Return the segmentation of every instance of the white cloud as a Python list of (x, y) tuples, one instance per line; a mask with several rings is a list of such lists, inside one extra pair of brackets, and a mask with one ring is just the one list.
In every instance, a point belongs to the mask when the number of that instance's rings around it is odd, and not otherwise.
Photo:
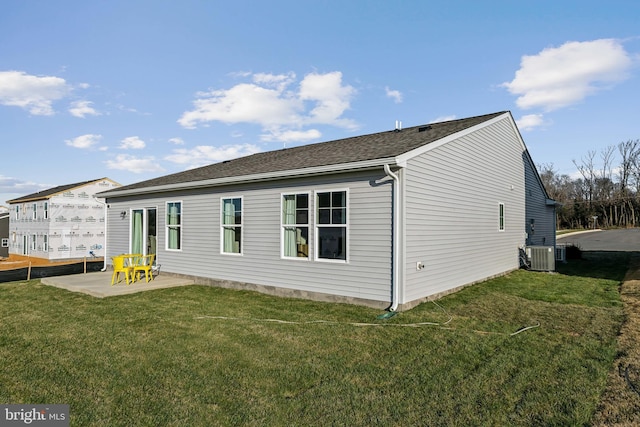
[(228, 89), (215, 90), (197, 94), (197, 98), (193, 102), (194, 109), (183, 113), (177, 123), (186, 128), (193, 128), (216, 121), (229, 124), (242, 123), (250, 123), (260, 125), (264, 131), (272, 135), (267, 137), (276, 140), (278, 135), (288, 135), (287, 131), (300, 130), (305, 126), (323, 124), (351, 129), (355, 129), (358, 125), (353, 121), (342, 117), (345, 111), (349, 109), (351, 100), (356, 91), (352, 86), (343, 84), (341, 72), (331, 72), (326, 74), (310, 73), (301, 80), (297, 90), (294, 85), (296, 78), (294, 73), (274, 75), (261, 73), (253, 74), (251, 83), (240, 83)]
[(351, 129), (355, 129), (357, 127), (352, 120), (339, 118), (343, 113), (350, 108), (350, 102), (356, 91), (352, 86), (342, 86), (342, 72), (332, 72), (325, 74), (319, 74), (313, 73), (305, 76), (300, 85), (299, 95), (301, 100), (315, 102), (316, 106), (310, 112), (306, 122), (310, 124), (328, 124)]
[(268, 142), (298, 142), (302, 143), (307, 142), (318, 139), (322, 136), (321, 132), (316, 129), (310, 129), (305, 131), (294, 130), (282, 131), (274, 130), (269, 133), (261, 135), (261, 141)]
[(26, 110), (33, 115), (53, 115), (54, 111), (52, 105), (54, 101), (64, 98), (72, 89), (63, 78), (48, 76), (39, 76), (29, 75), (24, 72), (18, 71), (0, 71), (0, 105), (11, 106), (16, 106)]
[(428, 122), (431, 123), (436, 123), (454, 120), (457, 118), (456, 115), (448, 115), (444, 116), (440, 116)]
[(163, 172), (166, 170), (160, 166), (156, 158), (152, 156), (144, 157), (137, 157), (126, 154), (120, 154), (113, 160), (109, 160), (105, 161), (107, 168), (112, 169), (129, 171), (134, 173), (157, 172)]
[(144, 141), (142, 140), (137, 136), (132, 136), (123, 139), (119, 148), (124, 149), (141, 149), (145, 148), (146, 145)]
[(258, 146), (250, 144), (240, 144), (236, 145), (228, 145), (220, 147), (208, 146), (197, 146), (191, 149), (175, 149), (172, 154), (165, 157), (164, 159), (183, 166), (187, 168), (192, 168), (248, 155), (257, 153), (261, 151)]
[(529, 131), (544, 125), (545, 123), (544, 118), (542, 114), (528, 114), (530, 115), (525, 115), (516, 120), (516, 124), (521, 131)]
[(167, 141), (176, 145), (184, 145), (185, 143), (183, 139), (178, 137), (174, 137), (176, 138), (171, 138)]
[(200, 93), (198, 98), (193, 102), (195, 109), (184, 113), (177, 123), (186, 128), (195, 128), (197, 124), (218, 121), (229, 124), (238, 123), (252, 123), (267, 126), (280, 125), (286, 122), (294, 122), (297, 126), (301, 122), (298, 111), (303, 107), (297, 99), (287, 97), (280, 91), (276, 89), (265, 88), (254, 84), (239, 84), (227, 90), (215, 90), (208, 93)]
[(403, 100), (403, 96), (401, 92), (397, 90), (392, 90), (388, 87), (385, 87), (386, 96), (393, 99), (395, 103), (401, 103)]
[(97, 116), (102, 114), (97, 111), (90, 105), (94, 104), (90, 101), (76, 101), (71, 104), (69, 111), (74, 117), (83, 118), (88, 115), (92, 115)]
[(522, 56), (520, 69), (516, 72), (514, 80), (501, 84), (511, 93), (518, 96), (516, 103), (521, 109), (540, 108), (549, 111), (577, 103), (597, 91), (608, 87), (627, 78), (633, 61), (618, 40), (610, 39), (600, 39), (586, 42), (568, 42), (559, 47), (545, 49), (536, 55)]
[(253, 75), (253, 82), (259, 85), (263, 85), (277, 88), (281, 91), (295, 81), (296, 76), (294, 72), (290, 72), (286, 74), (276, 75), (264, 73), (257, 73)]
[(90, 148), (98, 144), (102, 138), (102, 135), (90, 134), (86, 134), (77, 137), (70, 140), (65, 140), (66, 144), (75, 148), (84, 149)]
[[(33, 193), (51, 188), (55, 186), (51, 184), (38, 184), (30, 181), (26, 181), (16, 178), (0, 175), (0, 193), (5, 193), (26, 195), (27, 194)], [(0, 203), (4, 203), (1, 200)]]

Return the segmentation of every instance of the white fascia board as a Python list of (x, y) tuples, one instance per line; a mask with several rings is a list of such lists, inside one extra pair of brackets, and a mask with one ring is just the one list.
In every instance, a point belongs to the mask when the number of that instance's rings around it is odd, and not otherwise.
[(513, 126), (517, 136), (523, 149), (525, 149), (523, 141), (512, 118), (510, 113), (507, 112), (494, 118), (458, 132), (422, 146), (410, 151), (396, 157), (396, 164), (402, 167), (406, 167), (407, 162), (412, 159), (452, 141), (458, 139), (474, 132), (487, 126), (489, 126), (507, 117), (511, 119), (512, 126)]
[(391, 157), (350, 163), (314, 167), (290, 170), (270, 172), (259, 174), (229, 177), (172, 184), (124, 190), (120, 190), (116, 189), (104, 192), (99, 195), (102, 198), (118, 197), (143, 194), (157, 193), (187, 189), (194, 189), (206, 187), (212, 187), (260, 181), (266, 181), (314, 175), (324, 175), (343, 172), (377, 168), (389, 163), (396, 164), (395, 158)]

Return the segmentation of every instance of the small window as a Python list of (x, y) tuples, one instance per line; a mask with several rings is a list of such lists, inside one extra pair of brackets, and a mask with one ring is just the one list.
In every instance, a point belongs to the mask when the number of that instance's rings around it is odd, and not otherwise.
[(42, 250), (45, 252), (47, 252), (49, 251), (49, 247), (48, 236), (49, 235), (45, 234), (41, 237), (43, 237), (43, 246)]
[(43, 207), (43, 219), (47, 219), (49, 218), (48, 211), (48, 202), (44, 202)]
[(168, 250), (181, 250), (181, 239), (182, 235), (181, 230), (182, 221), (181, 206), (182, 202), (167, 202), (166, 219), (166, 246)]
[(35, 220), (37, 219), (37, 205), (38, 204), (34, 203), (32, 205), (32, 219)]
[(282, 197), (282, 253), (284, 257), (305, 258), (309, 257), (309, 194), (289, 194)]
[(318, 192), (316, 196), (316, 207), (317, 257), (321, 259), (342, 260), (346, 261), (347, 257), (347, 191), (332, 191), (330, 192)]
[(2, 238), (1, 241), (1, 247), (8, 247), (9, 245), (9, 239), (7, 238)]
[(504, 207), (504, 203), (499, 203), (499, 231), (503, 231), (505, 230), (505, 226)]
[(221, 205), (222, 210), (221, 217), (221, 232), (222, 236), (221, 243), (221, 252), (229, 254), (242, 254), (242, 198), (223, 198)]
[(37, 238), (36, 234), (33, 234), (31, 240), (31, 250), (34, 251), (36, 250), (37, 246)]

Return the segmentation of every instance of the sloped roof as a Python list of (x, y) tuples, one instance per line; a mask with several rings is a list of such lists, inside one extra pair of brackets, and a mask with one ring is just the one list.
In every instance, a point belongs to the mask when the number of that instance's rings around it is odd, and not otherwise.
[(136, 183), (100, 193), (105, 196), (136, 193), (155, 187), (165, 188), (169, 186), (236, 177), (254, 176), (260, 174), (275, 173), (294, 170), (298, 171), (310, 168), (326, 167), (370, 161), (371, 160), (392, 158), (492, 119), (507, 112), (503, 111), (495, 113), (462, 119), (410, 127), (400, 130), (394, 130), (272, 151), (259, 153)]
[(6, 201), (8, 203), (12, 204), (19, 203), (48, 199), (55, 195), (89, 184), (91, 184), (99, 181), (108, 180), (114, 182), (107, 178), (96, 179), (70, 184), (58, 186), (53, 188), (34, 193), (18, 198)]

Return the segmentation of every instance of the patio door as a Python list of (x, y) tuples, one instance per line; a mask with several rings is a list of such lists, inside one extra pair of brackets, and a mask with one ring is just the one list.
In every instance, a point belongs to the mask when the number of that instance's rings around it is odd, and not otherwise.
[(144, 208), (142, 209), (136, 209), (132, 210), (130, 229), (130, 252), (143, 255), (156, 254), (157, 246), (157, 208)]

